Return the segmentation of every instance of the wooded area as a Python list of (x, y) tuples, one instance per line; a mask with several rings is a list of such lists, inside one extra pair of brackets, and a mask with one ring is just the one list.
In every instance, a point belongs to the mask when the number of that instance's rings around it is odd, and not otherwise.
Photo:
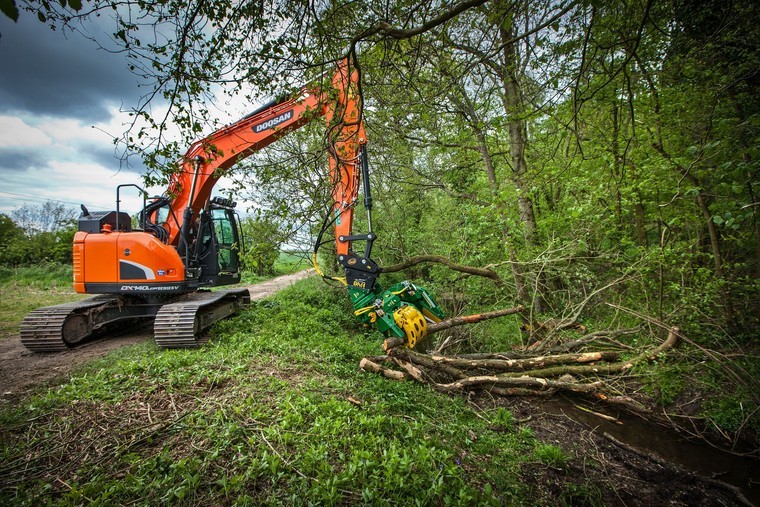
[[(190, 2), (171, 0), (159, 3), (126, 2), (113, 11), (111, 2), (93, 1), (75, 11), (46, 1), (28, 3), (43, 22), (76, 28), (80, 19), (114, 11), (113, 38), (99, 43), (129, 55), (132, 70), (153, 87), (134, 111), (135, 124), (120, 142), (126, 152), (141, 152), (155, 182), (164, 178), (188, 143), (216, 126), (213, 96), (224, 94), (258, 104), (318, 75), (347, 53), (355, 53), (360, 70), (375, 196), (376, 257), (388, 274), (400, 271), (431, 286), (451, 317), (522, 305), (521, 317), (442, 335), (451, 354), (494, 353), (537, 346), (546, 354), (584, 336), (615, 343), (609, 366), (658, 357), (670, 335), (689, 337), (683, 352), (663, 359), (658, 372), (632, 376), (664, 404), (677, 403), (683, 393), (696, 390), (705, 396), (700, 411), (732, 440), (745, 430), (760, 431), (757, 354), (760, 307), (760, 213), (759, 181), (760, 111), (760, 9), (756, 2), (694, 2), (687, 0), (520, 2), (469, 0), (458, 2)], [(317, 125), (281, 140), (235, 172), (242, 195), (260, 202), (265, 216), (296, 231), (305, 223), (316, 229), (328, 207), (323, 126)], [(182, 140), (165, 137), (168, 122), (182, 128)], [(468, 375), (452, 371), (454, 380), (444, 385), (463, 387)], [(169, 112), (153, 117), (151, 103), (164, 103)], [(583, 354), (594, 341), (581, 342)], [(160, 36), (146, 35), (155, 26)]]

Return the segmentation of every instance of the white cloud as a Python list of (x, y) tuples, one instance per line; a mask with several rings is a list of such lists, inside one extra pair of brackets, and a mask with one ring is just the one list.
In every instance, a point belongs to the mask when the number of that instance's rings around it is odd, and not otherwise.
[[(81, 163), (66, 161), (52, 161), (48, 167), (31, 168), (24, 172), (3, 175), (3, 191), (0, 191), (0, 212), (7, 213), (23, 203), (38, 205), (47, 200), (59, 201), (74, 209), (81, 202), (92, 210), (102, 210), (115, 209), (117, 186), (123, 184), (141, 184), (139, 175), (125, 171), (117, 172), (92, 163)], [(120, 206), (122, 210), (132, 213), (139, 211), (143, 203), (135, 188), (122, 189)]]
[(108, 142), (108, 136), (95, 128), (76, 119), (47, 118), (38, 125), (39, 129), (48, 135), (54, 142), (61, 143), (67, 143), (72, 142), (80, 144), (86, 141), (95, 142)]
[[(19, 116), (0, 116), (0, 155), (23, 158), (24, 163), (12, 169), (0, 166), (0, 213), (7, 213), (24, 204), (38, 205), (50, 200), (61, 202), (75, 209), (82, 202), (92, 211), (115, 209), (117, 185), (128, 184), (143, 186), (142, 176), (133, 170), (119, 170), (119, 159), (109, 156), (113, 147), (113, 137), (123, 133), (133, 118), (114, 104), (107, 108), (111, 118), (93, 125), (86, 120), (25, 113)], [(121, 192), (121, 209), (134, 214), (141, 209), (142, 201), (135, 188), (124, 188)], [(232, 186), (230, 178), (223, 178), (217, 183), (215, 195), (223, 193), (223, 189)], [(163, 194), (164, 188), (147, 189), (150, 196)], [(178, 130), (171, 124), (167, 133), (171, 137), (178, 137)], [(250, 203), (241, 202), (239, 208), (243, 213)]]
[(4, 115), (0, 115), (0, 148), (22, 148), (44, 146), (52, 144), (52, 140), (42, 129), (31, 126), (24, 122), (21, 118)]
[[(23, 150), (32, 150), (40, 157), (40, 161), (21, 170), (0, 170), (0, 213), (8, 213), (23, 204), (38, 205), (50, 200), (61, 202), (70, 207), (77, 208), (80, 203), (85, 204), (91, 211), (116, 209), (116, 190), (119, 185), (133, 184), (143, 187), (141, 175), (133, 171), (119, 170), (116, 158), (110, 166), (102, 159), (90, 157), (93, 147), (110, 147), (110, 137), (102, 131), (94, 129), (75, 119), (39, 118), (38, 127), (32, 127), (18, 118), (0, 117), (0, 125), (13, 125), (18, 132), (24, 129), (35, 134), (42, 144), (21, 146)], [(138, 212), (142, 207), (142, 200), (136, 188), (123, 188), (120, 193), (120, 208), (131, 214)], [(216, 187), (218, 193), (231, 184), (229, 178), (221, 178)], [(150, 196), (162, 194), (165, 189), (161, 187), (145, 188)], [(114, 117), (110, 123), (100, 127), (119, 128), (121, 120)], [(34, 118), (27, 120), (33, 122)]]

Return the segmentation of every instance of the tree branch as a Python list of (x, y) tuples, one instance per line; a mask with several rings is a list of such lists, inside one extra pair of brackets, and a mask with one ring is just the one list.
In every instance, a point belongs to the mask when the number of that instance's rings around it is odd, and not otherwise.
[(351, 52), (355, 52), (355, 46), (361, 41), (379, 33), (391, 38), (399, 40), (411, 38), (426, 32), (441, 25), (465, 11), (472, 8), (485, 4), (488, 0), (467, 0), (457, 4), (449, 11), (445, 12), (438, 16), (415, 28), (407, 29), (401, 29), (393, 27), (390, 23), (383, 21), (377, 23), (352, 39), (350, 44)]
[(503, 309), (484, 313), (452, 318), (436, 323), (428, 325), (428, 334), (430, 334), (457, 326), (475, 323), (491, 319), (514, 314), (522, 312), (525, 309), (521, 304), (516, 307)]
[(419, 255), (411, 258), (403, 262), (382, 268), (385, 273), (396, 272), (408, 269), (418, 264), (426, 262), (433, 262), (443, 264), (453, 270), (477, 276), (489, 278), (500, 284), (503, 282), (500, 276), (496, 272), (489, 269), (459, 264), (453, 262), (448, 258), (438, 255)]

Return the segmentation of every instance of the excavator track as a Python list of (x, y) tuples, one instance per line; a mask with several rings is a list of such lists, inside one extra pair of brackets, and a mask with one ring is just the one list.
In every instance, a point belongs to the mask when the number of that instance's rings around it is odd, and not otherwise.
[(116, 305), (119, 298), (115, 296), (97, 296), (80, 301), (53, 306), (39, 308), (29, 313), (22, 322), (20, 328), (20, 336), (22, 344), (29, 350), (35, 352), (57, 352), (66, 350), (80, 343), (92, 335), (92, 329), (88, 333), (87, 316), (104, 307)]
[(203, 332), (214, 323), (237, 312), (241, 306), (250, 304), (250, 295), (247, 289), (239, 289), (214, 292), (199, 292), (186, 295), (185, 300), (164, 305), (159, 309), (154, 322), (154, 337), (158, 346), (164, 348), (192, 348), (200, 346), (206, 342), (207, 338), (203, 336)]
[(154, 321), (154, 338), (159, 346), (165, 348), (188, 348), (197, 347), (205, 342), (202, 333), (215, 322), (237, 312), (240, 307), (250, 302), (250, 295), (247, 288), (214, 292), (197, 292), (180, 296), (179, 300), (150, 300), (121, 296), (102, 295), (76, 302), (40, 308), (29, 313), (22, 322), (20, 328), (20, 338), (24, 347), (33, 352), (61, 352), (80, 345), (92, 338), (117, 328), (123, 330), (136, 323)]

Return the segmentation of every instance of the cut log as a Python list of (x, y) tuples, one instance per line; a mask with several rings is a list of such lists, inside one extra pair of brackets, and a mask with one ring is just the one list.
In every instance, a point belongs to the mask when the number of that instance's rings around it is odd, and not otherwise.
[(371, 361), (364, 357), (360, 362), (359, 366), (362, 370), (380, 374), (390, 379), (400, 381), (406, 379), (406, 374), (402, 372), (386, 368), (377, 363)]
[(519, 313), (524, 311), (525, 308), (520, 304), (516, 307), (508, 308), (494, 311), (460, 317), (456, 317), (428, 325), (428, 335), (449, 328), (466, 324), (470, 324), (505, 316)]
[[(375, 372), (396, 380), (407, 378), (426, 383), (438, 390), (448, 392), (479, 390), (502, 396), (527, 395), (548, 395), (560, 390), (571, 392), (597, 395), (601, 399), (608, 399), (603, 392), (604, 385), (601, 377), (616, 375), (631, 369), (635, 364), (653, 359), (677, 345), (680, 332), (678, 328), (671, 327), (667, 339), (659, 345), (625, 361), (620, 361), (620, 351), (602, 351), (545, 355), (530, 354), (526, 351), (490, 354), (472, 354), (464, 356), (445, 356), (437, 353), (425, 354), (400, 346), (388, 347), (387, 356), (376, 358), (364, 358), (360, 365), (362, 369)], [(439, 326), (436, 330), (511, 314), (522, 311), (522, 306), (488, 313), (456, 318), (430, 326)], [(391, 362), (405, 371), (399, 371), (381, 366), (379, 362)], [(585, 376), (587, 380), (577, 379)]]
[[(610, 375), (626, 371), (633, 367), (637, 363), (655, 358), (660, 354), (674, 347), (678, 343), (679, 329), (675, 327), (672, 327), (667, 338), (661, 345), (649, 351), (646, 351), (627, 361), (607, 364), (585, 365), (565, 365), (535, 370), (529, 372), (533, 375), (540, 377), (554, 377), (567, 374), (574, 375)], [(504, 373), (503, 376), (508, 377), (517, 377), (520, 373)]]
[(429, 356), (435, 362), (451, 365), (461, 369), (483, 369), (504, 372), (522, 372), (559, 364), (578, 363), (588, 363), (602, 361), (613, 361), (619, 358), (619, 353), (608, 351), (567, 354), (517, 359), (472, 359), (434, 355)]
[(390, 353), (395, 362), (402, 361), (414, 364), (421, 367), (439, 371), (447, 375), (452, 378), (457, 379), (463, 378), (467, 376), (464, 372), (453, 366), (434, 361), (430, 356), (416, 352), (407, 348), (396, 348)]

